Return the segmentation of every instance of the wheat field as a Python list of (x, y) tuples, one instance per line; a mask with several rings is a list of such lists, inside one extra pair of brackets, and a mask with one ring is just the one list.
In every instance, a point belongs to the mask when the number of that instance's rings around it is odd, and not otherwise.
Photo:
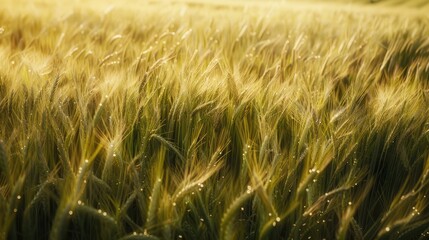
[(276, 1), (99, 1), (0, 0), (0, 240), (7, 239), (225, 239), (428, 239), (429, 230), (429, 17), (426, 13), (427, 1), (413, 0), (403, 5), (393, 0), (370, 4), (364, 1), (304, 2)]

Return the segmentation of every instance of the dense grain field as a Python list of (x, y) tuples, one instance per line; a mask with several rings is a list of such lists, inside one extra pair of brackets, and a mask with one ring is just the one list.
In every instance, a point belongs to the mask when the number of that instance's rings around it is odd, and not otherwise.
[(426, 239), (429, 235), (429, 20), (426, 13), (428, 2), (415, 0), (401, 6), (398, 1), (384, 1), (372, 4), (336, 3), (242, 2), (153, 2), (130, 0), (123, 2), (72, 1), (66, 2), (2, 0), (0, 6), (0, 239), (330, 239)]

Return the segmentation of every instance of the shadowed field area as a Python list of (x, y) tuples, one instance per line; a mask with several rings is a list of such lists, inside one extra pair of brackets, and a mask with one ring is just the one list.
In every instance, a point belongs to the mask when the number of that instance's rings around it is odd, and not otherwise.
[(0, 239), (299, 239), (426, 239), (429, 235), (429, 18), (426, 12), (428, 1), (410, 1), (403, 4), (393, 0), (370, 3), (366, 1), (295, 2), (285, 1), (136, 1), (63, 1), (1, 1), (0, 10)]

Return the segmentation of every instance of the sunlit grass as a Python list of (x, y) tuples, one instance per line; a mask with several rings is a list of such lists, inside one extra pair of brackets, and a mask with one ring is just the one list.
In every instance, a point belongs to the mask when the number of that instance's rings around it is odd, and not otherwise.
[(272, 2), (266, 5), (256, 2), (212, 3), (180, 2), (170, 5), (153, 2), (139, 4), (135, 2), (102, 4), (94, 0), (86, 4), (78, 1), (51, 5), (46, 2), (6, 1), (0, 9), (0, 239), (327, 239), (423, 239), (429, 235), (429, 177), (429, 37), (428, 19), (423, 10), (405, 7), (401, 10), (381, 3), (373, 6)]

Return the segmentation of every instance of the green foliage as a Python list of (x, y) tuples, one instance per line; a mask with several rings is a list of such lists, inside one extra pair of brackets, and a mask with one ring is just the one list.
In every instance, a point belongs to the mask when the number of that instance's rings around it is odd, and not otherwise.
[(0, 239), (337, 239), (423, 239), (429, 235), (429, 77), (428, 19), (422, 10), (408, 8), (401, 10), (382, 6), (349, 8), (330, 4), (314, 5), (273, 2), (268, 5), (253, 3), (178, 2), (167, 6), (157, 2), (128, 2), (106, 10), (107, 5), (94, 0), (87, 3), (68, 2), (61, 6), (41, 1), (29, 5), (22, 1), (3, 1), (0, 10)]

